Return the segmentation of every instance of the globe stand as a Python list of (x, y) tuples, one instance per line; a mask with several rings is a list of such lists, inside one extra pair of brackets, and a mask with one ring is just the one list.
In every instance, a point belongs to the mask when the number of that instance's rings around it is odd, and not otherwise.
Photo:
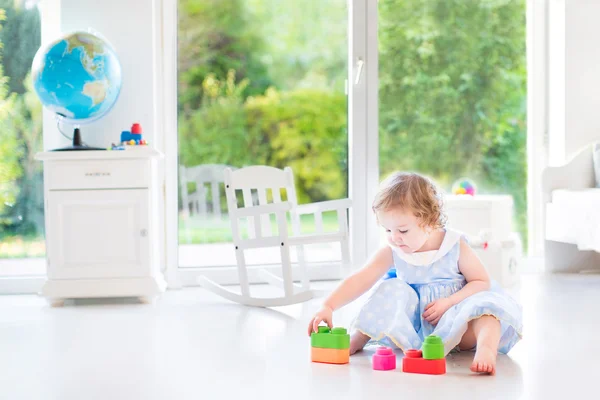
[(104, 150), (106, 149), (95, 147), (91, 147), (84, 144), (81, 139), (81, 134), (79, 128), (75, 128), (72, 141), (72, 145), (70, 146), (52, 150), (53, 151), (70, 151), (93, 150)]

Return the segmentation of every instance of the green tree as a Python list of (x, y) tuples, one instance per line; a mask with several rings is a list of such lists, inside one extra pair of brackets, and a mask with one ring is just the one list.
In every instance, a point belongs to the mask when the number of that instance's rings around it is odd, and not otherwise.
[(27, 91), (16, 98), (13, 115), (8, 124), (9, 128), (18, 139), (19, 149), (19, 163), (22, 173), (17, 182), (19, 193), (14, 206), (9, 213), (10, 219), (13, 223), (10, 228), (15, 234), (30, 235), (38, 236), (42, 233), (44, 226), (43, 182), (42, 163), (34, 159), (36, 153), (42, 150), (43, 146), (42, 125), (42, 106), (33, 89), (30, 74), (23, 83)]
[(288, 92), (281, 92), (270, 88), (265, 95), (247, 99), (246, 109), (248, 114), (248, 135), (257, 141), (270, 145), (263, 164), (281, 168), (290, 166), (294, 172), (298, 197), (300, 203), (333, 199), (347, 196), (347, 140), (346, 99), (344, 94), (314, 89), (299, 89)]
[(244, 89), (244, 96), (262, 93), (271, 83), (265, 66), (260, 58), (264, 44), (262, 38), (257, 33), (257, 22), (251, 18), (242, 0), (179, 0), (178, 43), (179, 95), (180, 109), (186, 112), (197, 109), (203, 98), (202, 85), (206, 77), (212, 74), (219, 80), (226, 80), (228, 71), (234, 70), (240, 79), (248, 78), (249, 85)]
[(514, 98), (522, 98), (525, 94), (524, 77), (525, 49), (525, 16), (523, 0), (449, 0), (413, 1), (381, 0), (380, 5), (380, 119), (383, 136), (382, 157), (385, 170), (399, 167), (426, 171), (438, 177), (451, 178), (477, 168), (481, 159), (483, 147), (498, 133), (497, 128), (502, 118), (522, 118), (521, 109), (512, 109), (510, 114), (504, 111), (514, 103)]
[(9, 88), (10, 92), (22, 94), (27, 90), (23, 83), (30, 70), (35, 53), (40, 46), (41, 42), (41, 26), (39, 12), (37, 7), (25, 8), (25, 0), (0, 0), (0, 9), (5, 9), (7, 18), (3, 28), (0, 32), (0, 42), (4, 43), (4, 52), (5, 56), (3, 60), (4, 72), (9, 78)]
[[(0, 228), (4, 225), (6, 209), (14, 204), (18, 191), (17, 180), (21, 173), (19, 162), (19, 147), (17, 137), (14, 130), (10, 129), (10, 124), (11, 118), (14, 114), (15, 95), (9, 95), (8, 79), (4, 76), (2, 66), (0, 63)], [(0, 23), (6, 19), (4, 9), (0, 9)], [(2, 42), (0, 42), (0, 62), (2, 54)], [(3, 26), (0, 24), (0, 31)], [(5, 231), (2, 227), (1, 232)]]
[(226, 80), (220, 80), (212, 74), (206, 77), (203, 83), (203, 99), (200, 108), (192, 112), (189, 116), (184, 114), (179, 121), (179, 152), (182, 165), (191, 166), (211, 163), (232, 165), (238, 167), (251, 164), (264, 162), (268, 145), (258, 138), (247, 135), (247, 115), (244, 105), (243, 94), (249, 83), (246, 78), (237, 83), (234, 71), (229, 71)]
[(384, 175), (395, 169), (417, 170), (432, 176), (446, 186), (462, 175), (468, 175), (478, 180), (480, 187), (488, 190), (509, 192), (515, 196), (519, 218), (523, 221), (525, 198), (525, 100), (526, 96), (525, 43), (525, 0), (379, 0), (380, 76), (380, 140), (381, 170)]
[(517, 230), (522, 233), (524, 248), (527, 248), (527, 208), (527, 194), (526, 190), (527, 182), (526, 127), (525, 112), (526, 98), (523, 98), (521, 106), (523, 118), (509, 120), (498, 127), (498, 133), (493, 139), (483, 150), (484, 154), (482, 162), (482, 174), (485, 178), (487, 185), (483, 188), (491, 191), (510, 194), (514, 198), (516, 212), (515, 219)]
[(292, 1), (270, 0), (245, 0), (253, 19), (259, 22), (260, 35), (265, 39), (263, 58), (268, 67), (269, 74), (279, 90), (293, 90), (301, 87), (344, 92), (344, 83), (347, 76), (348, 22), (347, 0), (314, 0)]
[(280, 92), (271, 87), (264, 95), (250, 97), (244, 102), (242, 93), (248, 83), (246, 79), (236, 83), (234, 74), (231, 70), (226, 81), (221, 81), (212, 76), (206, 78), (203, 85), (204, 98), (201, 107), (190, 115), (181, 117), (179, 124), (179, 145), (180, 163), (187, 166), (212, 163), (228, 164), (237, 167), (260, 164), (282, 168), (290, 165), (294, 171), (299, 202), (317, 201), (347, 196), (347, 162), (346, 101), (344, 94), (312, 89), (301, 89), (289, 92)]

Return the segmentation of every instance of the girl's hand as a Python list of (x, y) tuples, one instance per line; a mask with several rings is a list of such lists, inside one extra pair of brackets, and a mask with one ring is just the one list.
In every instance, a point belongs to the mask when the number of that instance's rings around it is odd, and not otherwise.
[(308, 331), (308, 335), (310, 336), (312, 332), (317, 332), (320, 322), (325, 322), (330, 329), (333, 327), (332, 321), (332, 317), (333, 311), (330, 307), (323, 305), (321, 309), (317, 312), (311, 320), (309, 324)]
[(447, 310), (453, 306), (452, 301), (448, 298), (441, 298), (430, 303), (426, 306), (423, 314), (423, 318), (431, 324), (435, 326), (439, 321), (443, 315)]

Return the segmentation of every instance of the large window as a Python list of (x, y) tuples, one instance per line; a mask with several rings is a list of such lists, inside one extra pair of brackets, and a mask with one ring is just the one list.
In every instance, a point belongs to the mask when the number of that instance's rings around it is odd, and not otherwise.
[[(373, 247), (368, 206), (376, 178), (368, 174), (378, 166), (380, 179), (394, 170), (414, 170), (432, 177), (448, 192), (456, 179), (466, 176), (477, 182), (479, 193), (511, 194), (515, 203), (515, 225), (527, 247), (526, 64), (526, 0), (493, 1), (489, 0), (381, 0), (376, 4), (354, 0), (293, 2), (273, 0), (180, 0), (178, 6), (178, 87), (179, 158), (178, 203), (179, 267), (200, 267), (235, 265), (220, 171), (227, 166), (235, 168), (253, 164), (294, 167), (302, 203), (348, 196), (348, 181), (353, 183), (353, 232), (367, 231), (354, 246)], [(276, 263), (277, 255), (264, 252), (248, 257), (256, 263)], [(379, 158), (370, 151), (374, 130), (378, 130)], [(348, 32), (352, 32), (352, 54), (348, 54)], [(348, 130), (353, 140), (348, 154)], [(355, 169), (349, 177), (348, 165)]]
[(42, 107), (33, 91), (29, 73), (33, 57), (40, 44), (40, 16), (35, 3), (30, 1), (0, 0), (0, 197), (0, 276), (10, 276), (40, 274), (45, 272), (45, 262), (42, 166), (39, 161), (34, 160), (34, 154), (42, 149)]
[(515, 207), (515, 227), (527, 241), (526, 91), (526, 0), (378, 0), (379, 77), (379, 123), (380, 173), (382, 177), (397, 169), (417, 171), (432, 177), (448, 192), (456, 179), (466, 176), (476, 181), (480, 193), (509, 194), (513, 196)]
[[(347, 99), (346, 95), (348, 11), (347, 0), (320, 1), (261, 0), (178, 0), (178, 54), (179, 230), (179, 266), (183, 268), (225, 266), (236, 265), (223, 186), (223, 170), (228, 167), (233, 169), (251, 165), (267, 165), (279, 168), (290, 166), (294, 172), (299, 202), (303, 203), (348, 197), (348, 166)], [(280, 249), (274, 248), (272, 254), (264, 250), (248, 256), (248, 262), (263, 265), (277, 262)], [(326, 261), (334, 253), (326, 246), (312, 251), (316, 261)], [(337, 215), (324, 215), (324, 229), (330, 224), (337, 225)], [(315, 221), (308, 219), (302, 221), (303, 231), (310, 232)]]

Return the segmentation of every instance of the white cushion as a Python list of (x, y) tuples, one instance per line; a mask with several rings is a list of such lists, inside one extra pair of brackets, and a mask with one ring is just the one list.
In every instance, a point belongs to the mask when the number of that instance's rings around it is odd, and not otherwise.
[(576, 244), (579, 250), (592, 250), (600, 252), (600, 188), (589, 188), (579, 190), (557, 189), (552, 192), (552, 203), (547, 204), (546, 213), (546, 239), (566, 243)]

